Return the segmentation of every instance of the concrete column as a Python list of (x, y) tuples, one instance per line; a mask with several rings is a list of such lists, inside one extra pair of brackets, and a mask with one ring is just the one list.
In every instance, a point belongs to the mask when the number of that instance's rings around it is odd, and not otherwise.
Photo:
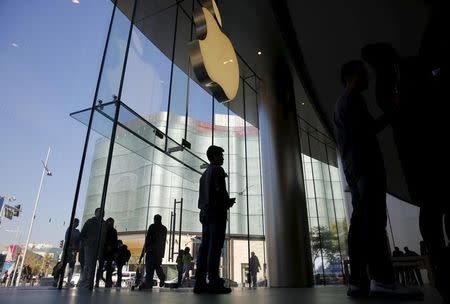
[(262, 161), (264, 206), (265, 210), (265, 226), (267, 250), (269, 287), (307, 287), (313, 284), (311, 255), (307, 214), (307, 208), (301, 160), (301, 154), (293, 86), (291, 74), (283, 59), (273, 60), (273, 66), (263, 79), (261, 94), (259, 102), (259, 119)]

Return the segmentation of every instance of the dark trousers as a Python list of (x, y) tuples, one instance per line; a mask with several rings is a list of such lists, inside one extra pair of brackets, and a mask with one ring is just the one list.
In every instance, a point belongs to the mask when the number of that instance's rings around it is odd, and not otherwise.
[(221, 214), (215, 214), (209, 215), (202, 211), (200, 214), (200, 220), (202, 224), (202, 239), (197, 258), (196, 284), (206, 284), (206, 274), (208, 274), (208, 280), (211, 285), (218, 285), (220, 277), (219, 275), (220, 259), (225, 237), (227, 212), (225, 211)]
[(98, 285), (101, 278), (103, 281), (103, 272), (106, 271), (106, 275), (105, 284), (106, 287), (111, 287), (112, 285), (112, 276), (113, 270), (112, 261), (100, 260), (96, 276), (96, 285)]
[(117, 278), (116, 287), (121, 287), (122, 279), (122, 269), (124, 265), (125, 264), (117, 264)]
[(386, 231), (387, 218), (386, 201), (386, 186), (383, 175), (375, 175), (369, 176), (362, 176), (356, 184), (350, 186), (352, 197), (353, 212), (352, 213), (348, 241), (350, 261), (350, 268), (351, 272), (350, 283), (365, 288), (369, 287), (369, 278), (384, 283), (392, 283), (394, 280), (394, 274)]
[(250, 286), (256, 287), (257, 285), (257, 272), (250, 272), (250, 276), (249, 285)]
[(150, 284), (150, 286), (153, 286), (153, 282), (154, 272), (156, 271), (157, 275), (160, 280), (160, 282), (164, 283), (165, 281), (165, 275), (163, 270), (161, 266), (162, 262), (162, 258), (155, 258), (151, 256), (152, 255), (147, 253), (146, 256), (146, 277), (145, 275), (146, 284)]
[(184, 266), (183, 264), (179, 264), (177, 265), (178, 275), (178, 284), (180, 287), (182, 283)]

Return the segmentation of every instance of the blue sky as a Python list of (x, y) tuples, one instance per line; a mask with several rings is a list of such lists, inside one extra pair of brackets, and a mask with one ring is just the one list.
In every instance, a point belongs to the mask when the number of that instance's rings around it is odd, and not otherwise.
[[(49, 167), (55, 175), (45, 178), (31, 242), (58, 244), (63, 237), (67, 227), (73, 200), (86, 129), (80, 123), (69, 117), (69, 113), (89, 107), (93, 98), (106, 36), (112, 10), (112, 2), (107, 0), (80, 0), (78, 5), (69, 0), (0, 0), (0, 85), (2, 96), (0, 103), (0, 114), (1, 120), (0, 135), (3, 143), (0, 158), (0, 195), (15, 195), (24, 211), (18, 219), (4, 220), (0, 230), (0, 245), (17, 242), (17, 234), (13, 232), (19, 227), (21, 236), (19, 241), (25, 241), (42, 170), (42, 161), (49, 145), (52, 149), (49, 161)], [(122, 98), (125, 103), (142, 115), (166, 110), (170, 71), (170, 60), (139, 32), (133, 31)], [(194, 82), (191, 82), (189, 115), (195, 119), (211, 122), (211, 96)], [(100, 97), (106, 101), (113, 95), (120, 76), (119, 62), (106, 62)], [(178, 114), (185, 114), (186, 75), (175, 66), (176, 76), (173, 83), (172, 110)], [(126, 45), (127, 29), (126, 17), (117, 15), (117, 22), (122, 26), (114, 28), (111, 41), (114, 56)], [(85, 195), (81, 191), (77, 215), (81, 217)], [(84, 187), (88, 179), (91, 164), (88, 156), (84, 178)], [(180, 142), (182, 138), (173, 138)]]
[(63, 237), (67, 224), (73, 199), (86, 128), (76, 121), (69, 117), (69, 113), (90, 106), (93, 97), (112, 7), (111, 2), (106, 0), (80, 0), (78, 5), (69, 0), (1, 0), (0, 5), (0, 88), (1, 92), (0, 107), (0, 137), (2, 141), (0, 156), (0, 194), (14, 195), (22, 205), (24, 211), (19, 218), (15, 218), (11, 221), (4, 219), (0, 229), (0, 245), (11, 243), (16, 239), (16, 234), (8, 231), (15, 230), (19, 225), (21, 232), (21, 242), (25, 241), (42, 169), (41, 160), (44, 160), (48, 145), (52, 148), (49, 161), (49, 166), (54, 176), (45, 178), (31, 241), (58, 244)]

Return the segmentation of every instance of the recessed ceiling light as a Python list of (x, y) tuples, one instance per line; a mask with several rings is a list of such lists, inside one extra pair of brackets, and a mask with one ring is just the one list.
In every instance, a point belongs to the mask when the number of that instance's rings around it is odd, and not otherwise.
[(15, 47), (16, 49), (18, 46), (18, 44), (17, 44), (13, 42), (12, 44), (11, 42), (11, 46)]
[(72, 0), (72, 3), (77, 4), (79, 4), (79, 0)]
[(302, 105), (305, 105), (304, 101), (303, 103), (302, 101)]
[(260, 51), (257, 52), (258, 55), (262, 55), (262, 52)]

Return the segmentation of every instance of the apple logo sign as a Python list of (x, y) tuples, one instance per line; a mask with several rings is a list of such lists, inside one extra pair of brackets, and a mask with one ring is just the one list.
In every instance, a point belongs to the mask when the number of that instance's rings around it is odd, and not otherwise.
[(189, 49), (190, 61), (194, 72), (199, 82), (204, 86), (209, 89), (215, 98), (220, 102), (227, 102), (233, 100), (236, 96), (239, 86), (239, 67), (236, 54), (233, 46), (230, 40), (221, 30), (222, 22), (218, 8), (214, 0), (203, 1), (202, 7), (194, 13), (195, 36), (195, 40), (189, 43)]

